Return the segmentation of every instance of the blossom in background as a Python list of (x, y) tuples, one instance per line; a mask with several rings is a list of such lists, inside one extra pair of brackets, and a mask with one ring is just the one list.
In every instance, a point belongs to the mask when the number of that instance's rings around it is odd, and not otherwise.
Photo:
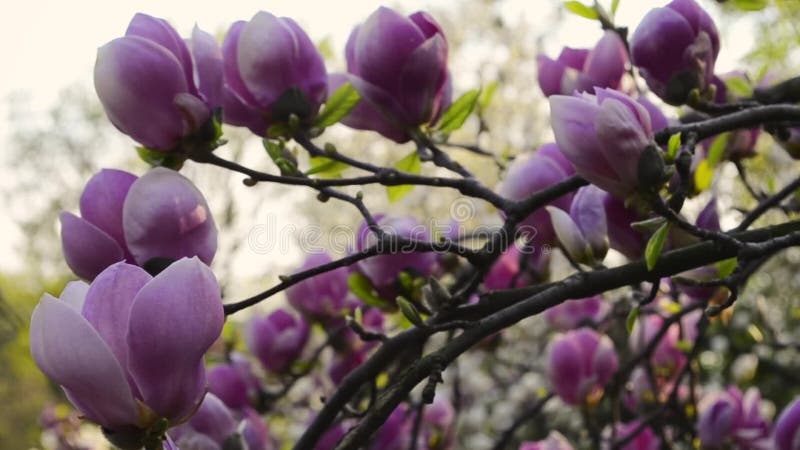
[(744, 394), (734, 385), (725, 390), (708, 394), (702, 398), (698, 407), (699, 413), (697, 425), (699, 439), (703, 448), (716, 449), (731, 448), (745, 450), (767, 450), (772, 448), (770, 422), (761, 414), (761, 396), (757, 388), (753, 387), (748, 389)]
[(246, 342), (249, 349), (266, 370), (278, 373), (288, 371), (291, 366), (301, 355), (308, 340), (310, 331), (308, 323), (302, 317), (298, 317), (284, 309), (277, 309), (268, 315), (251, 319), (246, 331)]
[(573, 405), (596, 401), (602, 394), (605, 386), (618, 368), (618, 358), (613, 343), (608, 337), (588, 328), (581, 328), (557, 336), (548, 346), (547, 357), (547, 375), (554, 392), (566, 403)]
[(605, 257), (609, 247), (609, 241), (606, 216), (604, 205), (605, 192), (594, 186), (590, 185), (580, 188), (573, 198), (568, 212), (556, 207), (550, 206), (546, 207), (551, 219), (555, 233), (563, 248), (571, 259), (576, 262), (591, 265), (601, 263)]

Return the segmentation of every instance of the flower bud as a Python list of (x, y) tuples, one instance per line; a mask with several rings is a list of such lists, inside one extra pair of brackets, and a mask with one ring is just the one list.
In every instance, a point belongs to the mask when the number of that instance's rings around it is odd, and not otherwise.
[(610, 309), (610, 305), (606, 303), (601, 295), (580, 299), (566, 301), (545, 311), (544, 317), (548, 324), (553, 328), (562, 331), (566, 331), (574, 329), (584, 325), (595, 325), (600, 323), (605, 317)]
[(223, 95), (223, 121), (235, 126), (246, 126), (259, 136), (265, 136), (269, 126), (278, 123), (286, 123), (293, 114), (305, 125), (315, 118), (327, 95), (327, 77), (323, 59), (308, 36), (293, 19), (282, 17), (276, 17), (268, 12), (260, 11), (248, 22), (239, 21), (232, 25), (223, 43), (224, 77), (226, 91)]
[(166, 168), (156, 167), (133, 183), (125, 199), (122, 218), (126, 243), (136, 263), (142, 267), (155, 258), (177, 259), (197, 255), (205, 264), (210, 264), (216, 252), (217, 246), (217, 228), (205, 199), (200, 191), (188, 179), (177, 172)]
[(534, 442), (524, 442), (520, 445), (519, 450), (573, 450), (573, 447), (565, 437), (557, 431), (551, 431), (548, 435), (546, 439)]
[(618, 89), (628, 61), (626, 46), (617, 33), (608, 29), (591, 51), (587, 49), (576, 49), (565, 47), (557, 59), (553, 60), (546, 56), (541, 55), (537, 57), (538, 73), (538, 80), (543, 93), (547, 96), (558, 94), (570, 95), (576, 92), (592, 91), (592, 87), (603, 87)]
[(61, 213), (62, 245), (66, 262), (76, 275), (91, 281), (103, 270), (115, 262), (124, 261), (144, 266), (156, 257), (171, 261), (183, 257), (199, 256), (204, 263), (210, 264), (216, 250), (217, 230), (201, 192), (186, 178), (174, 171), (163, 168), (155, 168), (139, 179), (127, 172), (105, 168), (93, 176), (86, 185), (80, 199), (81, 218), (65, 211)]
[[(236, 432), (237, 423), (231, 410), (221, 400), (209, 392), (205, 397), (198, 410), (188, 423), (191, 430), (188, 434), (198, 433), (206, 436), (216, 443), (221, 446)], [(177, 439), (177, 444), (181, 446), (185, 437)]]
[[(220, 106), (221, 74), (221, 60), (216, 42), (204, 32), (195, 29), (191, 42), (194, 60), (185, 42), (165, 20), (138, 13), (131, 21), (124, 37), (113, 40), (99, 49), (94, 72), (95, 89), (108, 117), (118, 129), (149, 149), (160, 151), (176, 150), (182, 139), (201, 130), (212, 115), (212, 110)], [(199, 90), (195, 80), (199, 80)]]
[(552, 341), (548, 348), (548, 363), (547, 374), (554, 391), (564, 402), (573, 405), (579, 405), (587, 401), (592, 402), (597, 400), (602, 395), (604, 387), (618, 368), (618, 359), (612, 342), (608, 337), (588, 328), (581, 328), (558, 336)]
[[(666, 333), (658, 343), (650, 356), (650, 360), (654, 367), (654, 374), (659, 377), (668, 378), (680, 372), (687, 360), (686, 355), (679, 345), (682, 335), (681, 324), (676, 323), (669, 326)], [(629, 344), (633, 353), (637, 354), (643, 352), (655, 338), (664, 325), (664, 319), (656, 314), (650, 314), (639, 318), (634, 325), (629, 338)], [(683, 331), (684, 340), (689, 341), (689, 337), (696, 333), (687, 326)]]
[(800, 397), (785, 407), (776, 421), (774, 433), (777, 450), (796, 450), (800, 449), (800, 421)]
[(743, 395), (737, 387), (731, 386), (727, 390), (709, 394), (702, 399), (698, 407), (699, 411), (698, 424), (698, 437), (703, 448), (714, 449), (721, 449), (730, 446), (741, 448), (769, 448), (770, 432), (770, 425), (767, 419), (763, 417), (760, 410), (761, 404), (761, 397), (757, 388), (750, 388)]
[[(304, 280), (286, 289), (286, 296), (289, 303), (306, 318), (311, 321), (325, 322), (337, 318), (341, 318), (346, 306), (346, 300), (349, 294), (347, 269), (343, 267), (338, 269), (326, 272)], [(300, 272), (332, 262), (331, 258), (326, 252), (309, 254), (303, 264), (297, 271)]]
[(59, 300), (45, 293), (31, 318), (30, 345), (34, 359), (42, 371), (65, 390), (70, 400), (87, 419), (104, 427), (108, 436), (118, 442), (126, 441), (126, 446), (143, 446), (134, 438), (165, 420), (172, 424), (186, 420), (194, 413), (205, 394), (205, 376), (203, 355), (220, 335), (224, 318), (219, 288), (212, 272), (196, 258), (176, 261), (154, 278), (136, 266), (123, 263), (114, 264), (98, 275), (90, 286), (82, 282), (68, 283)]
[[(622, 93), (608, 89), (595, 88), (596, 95), (564, 96), (550, 96), (551, 120), (556, 142), (565, 156), (575, 167), (577, 173), (598, 187), (622, 199), (634, 194), (640, 186), (640, 160), (647, 156), (647, 150), (653, 146), (653, 135), (649, 115), (645, 107)], [(648, 180), (648, 189), (662, 181), (658, 173), (655, 179)]]
[(251, 320), (246, 333), (246, 341), (250, 350), (267, 370), (278, 373), (287, 371), (291, 366), (301, 355), (309, 337), (309, 326), (305, 320), (290, 313), (283, 309), (279, 309), (264, 317), (257, 317)]
[(580, 188), (573, 198), (569, 213), (559, 208), (551, 206), (546, 207), (551, 219), (555, 233), (568, 255), (576, 262), (591, 265), (602, 262), (609, 248), (609, 242), (604, 202), (607, 193), (592, 185)]
[(238, 368), (232, 364), (219, 364), (208, 369), (207, 374), (209, 393), (214, 395), (225, 403), (229, 408), (242, 408), (250, 404), (250, 391), (247, 382)]
[(630, 41), (632, 61), (646, 81), (651, 90), (669, 104), (680, 105), (686, 102), (693, 89), (706, 90), (712, 81), (715, 62), (720, 49), (718, 30), (709, 15), (693, 0), (674, 0), (666, 6), (653, 9), (644, 17), (633, 34)]
[[(450, 86), (447, 68), (448, 45), (441, 28), (431, 16), (423, 12), (418, 12), (406, 17), (386, 7), (380, 7), (362, 24), (356, 27), (351, 33), (346, 46), (347, 79), (361, 95), (361, 104), (343, 120), (344, 124), (357, 129), (373, 130), (397, 142), (405, 142), (411, 138), (411, 132), (418, 126), (435, 122), (449, 102)], [(333, 78), (331, 83), (342, 83), (341, 79)]]
[[(571, 175), (566, 169), (570, 166), (555, 144), (545, 144), (535, 153), (518, 157), (514, 161), (509, 167), (497, 190), (501, 195), (512, 200), (520, 201), (541, 190), (545, 189), (566, 179)], [(522, 233), (528, 234), (535, 249), (540, 246), (552, 244), (555, 238), (553, 228), (549, 214), (543, 209), (539, 209), (528, 215), (521, 223), (520, 229)], [(573, 195), (569, 194), (560, 197), (549, 204), (564, 210), (568, 210)]]

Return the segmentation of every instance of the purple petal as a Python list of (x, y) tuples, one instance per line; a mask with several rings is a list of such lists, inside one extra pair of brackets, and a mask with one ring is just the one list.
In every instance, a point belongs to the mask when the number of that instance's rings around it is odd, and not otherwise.
[(217, 397), (211, 393), (207, 393), (200, 406), (189, 422), (192, 428), (198, 432), (209, 437), (220, 445), (236, 431), (236, 422), (230, 409)]
[(586, 61), (590, 54), (590, 49), (579, 49), (568, 47), (564, 47), (556, 60), (565, 66), (579, 71), (583, 70), (584, 66), (586, 65)]
[[(410, 139), (407, 132), (404, 131), (389, 120), (367, 100), (362, 98), (356, 106), (340, 123), (354, 129), (375, 131), (388, 138), (400, 143), (406, 142)], [(350, 79), (347, 75), (339, 73), (329, 74), (329, 92), (333, 92)]]
[(608, 29), (590, 53), (587, 59), (583, 70), (593, 81), (596, 86), (615, 88), (619, 87), (621, 78), (625, 72), (625, 67), (628, 59), (625, 45), (617, 33)]
[(197, 256), (208, 265), (212, 261), (217, 247), (217, 229), (207, 204), (201, 192), (186, 178), (173, 170), (157, 167), (140, 177), (132, 186), (125, 201), (123, 213), (126, 240), (131, 253), (139, 265), (143, 265), (153, 258), (159, 257), (177, 259), (184, 257)]
[[(290, 20), (276, 17), (269, 13), (263, 11), (256, 14), (243, 28), (238, 42), (237, 59), (239, 72), (246, 87), (262, 108), (269, 109), (276, 100), (288, 89), (294, 87), (301, 88), (304, 80), (299, 79), (303, 71), (319, 67), (321, 63), (307, 59), (314, 56), (305, 47), (311, 43), (305, 34), (296, 35)], [(320, 81), (324, 86), (325, 81), (323, 69)]]
[(436, 34), (443, 36), (445, 35), (441, 27), (430, 14), (423, 11), (419, 11), (410, 15), (409, 19), (416, 24), (425, 37), (427, 40)]
[(127, 334), (131, 308), (136, 295), (142, 287), (153, 278), (140, 267), (124, 263), (116, 263), (105, 270), (96, 277), (88, 291), (82, 310), (82, 314), (104, 340), (126, 371), (128, 358)]
[(123, 369), (112, 352), (99, 335), (77, 310), (45, 293), (33, 312), (30, 329), (30, 340), (31, 352), (39, 368), (51, 379), (63, 387), (71, 399), (76, 400), (82, 413), (92, 421), (109, 428), (137, 424), (137, 408)]
[(205, 389), (205, 369), (203, 365), (203, 355), (220, 335), (224, 319), (219, 287), (211, 270), (196, 258), (188, 259), (184, 258), (172, 264), (142, 288), (135, 298), (131, 311), (128, 337), (129, 351), (129, 369), (139, 388), (145, 403), (160, 416), (172, 419), (183, 419), (194, 410), (201, 399)]
[(157, 150), (171, 150), (185, 133), (184, 120), (174, 103), (175, 96), (181, 93), (190, 92), (181, 65), (172, 53), (151, 41), (137, 36), (130, 36), (114, 40), (99, 49), (94, 72), (95, 89), (111, 122), (118, 128), (146, 147)]
[(354, 47), (357, 64), (356, 70), (350, 72), (388, 90), (393, 90), (397, 88), (395, 83), (409, 55), (427, 39), (418, 26), (411, 20), (386, 7), (380, 7), (360, 26)]
[[(409, 123), (405, 112), (402, 107), (393, 96), (382, 88), (352, 74), (348, 79), (355, 89), (360, 93), (361, 99), (356, 109), (360, 107), (366, 107), (377, 113), (380, 118), (379, 120), (387, 124), (380, 127), (384, 128), (393, 127), (400, 130), (405, 130), (409, 128)], [(351, 126), (347, 118), (343, 121), (346, 125)], [(352, 111), (348, 118), (353, 115)], [(371, 122), (377, 122), (377, 119)]]
[(245, 21), (237, 21), (231, 25), (222, 45), (224, 82), (227, 88), (246, 105), (253, 106), (257, 104), (256, 100), (247, 88), (241, 76), (238, 60), (238, 54), (239, 42), (242, 31), (247, 24)]
[(65, 286), (59, 298), (59, 300), (65, 303), (77, 311), (81, 312), (86, 299), (86, 296), (90, 287), (88, 284), (82, 281), (71, 281)]
[(355, 46), (357, 41), (360, 25), (356, 25), (351, 32), (346, 43), (345, 51), (346, 63), (347, 72), (358, 75), (358, 67), (356, 59)]
[(547, 205), (546, 209), (550, 216), (553, 226), (556, 235), (569, 256), (573, 259), (579, 262), (586, 262), (590, 256), (588, 253), (590, 250), (580, 230), (570, 216), (566, 212), (559, 208)]
[(622, 183), (632, 189), (638, 184), (638, 164), (640, 156), (649, 144), (649, 140), (641, 126), (625, 104), (614, 99), (608, 99), (602, 103), (600, 110), (595, 119), (595, 126), (601, 150), (604, 154), (607, 161), (617, 161), (612, 167), (617, 173)]
[(557, 395), (566, 403), (574, 405), (578, 404), (583, 401), (582, 397), (585, 393), (580, 392), (580, 387), (583, 381), (584, 366), (581, 357), (582, 351), (566, 334), (552, 342), (548, 350), (548, 361), (547, 365), (548, 377), (553, 388)]
[(223, 63), (222, 54), (219, 45), (214, 37), (208, 33), (195, 26), (192, 33), (191, 44), (192, 53), (196, 74), (199, 91), (205, 101), (211, 109), (219, 108), (222, 104), (223, 72)]
[(223, 122), (230, 125), (247, 127), (251, 131), (258, 136), (265, 136), (269, 125), (265, 117), (261, 112), (245, 103), (227, 84), (223, 89)]
[(562, 94), (568, 94), (571, 92), (562, 92), (562, 81), (567, 68), (560, 62), (543, 55), (537, 56), (537, 67), (538, 81), (543, 94), (547, 96)]
[(570, 210), (570, 215), (580, 230), (586, 242), (591, 248), (595, 258), (602, 260), (608, 249), (609, 244), (607, 222), (604, 204), (606, 193), (595, 186), (590, 185), (579, 189), (574, 197)]
[(241, 408), (249, 405), (249, 397), (247, 384), (239, 370), (231, 364), (221, 364), (215, 366), (207, 371), (207, 379), (210, 393), (212, 393), (218, 397), (227, 405), (231, 408)]
[(720, 231), (721, 229), (718, 212), (717, 211), (717, 203), (715, 197), (711, 197), (706, 205), (699, 214), (695, 222), (698, 227), (714, 231)]
[(61, 237), (64, 256), (66, 263), (75, 274), (84, 279), (89, 280), (93, 279), (108, 266), (125, 259), (124, 251), (113, 238), (91, 223), (68, 212), (62, 212), (59, 218), (61, 225)]
[(777, 450), (796, 450), (800, 441), (800, 398), (797, 398), (788, 405), (782, 411), (775, 424), (775, 441), (777, 446)]
[(192, 94), (198, 94), (194, 82), (191, 56), (185, 42), (171, 25), (165, 20), (141, 13), (137, 13), (130, 22), (125, 35), (128, 36), (138, 36), (151, 41), (163, 47), (173, 54), (180, 63), (184, 72), (187, 86)]
[(82, 218), (114, 238), (121, 248), (125, 248), (124, 234), (122, 220), (122, 207), (126, 196), (131, 186), (136, 180), (136, 176), (124, 171), (112, 169), (104, 169), (97, 173), (87, 182), (80, 199), (80, 209)]
[(399, 88), (395, 97), (399, 99), (406, 113), (407, 124), (412, 126), (426, 123), (431, 120), (433, 113), (433, 104), (436, 96), (440, 91), (446, 80), (447, 74), (447, 45), (442, 35), (437, 34), (413, 51), (409, 56), (400, 74), (399, 83)]

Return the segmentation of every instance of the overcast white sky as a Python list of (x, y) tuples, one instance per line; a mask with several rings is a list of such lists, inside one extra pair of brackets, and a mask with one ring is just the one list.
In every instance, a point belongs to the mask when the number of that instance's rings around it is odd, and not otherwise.
[[(0, 19), (0, 52), (4, 60), (0, 73), (0, 100), (13, 93), (23, 92), (31, 96), (34, 111), (44, 112), (51, 105), (60, 89), (77, 81), (90, 85), (97, 46), (123, 34), (131, 17), (139, 11), (168, 19), (182, 35), (188, 35), (194, 23), (211, 32), (223, 30), (234, 20), (249, 18), (260, 9), (295, 18), (307, 31), (315, 42), (330, 36), (335, 49), (341, 50), (353, 25), (363, 20), (380, 2), (361, 0), (322, 1), (318, 0), (238, 0), (223, 2), (148, 0), (25, 0), (13, 2), (6, 1)], [(599, 36), (598, 27), (592, 26), (584, 19), (571, 17), (560, 26), (557, 36), (547, 45), (591, 46)], [(553, 26), (540, 19), (558, 2), (545, 0), (504, 0), (502, 4), (509, 21), (524, 20), (545, 27)], [(718, 66), (721, 72), (732, 69), (740, 56), (749, 48), (751, 37), (747, 24), (736, 24), (737, 30), (726, 30), (729, 39), (724, 46)], [(7, 258), (19, 234), (6, 214), (0, 214), (0, 270), (13, 269), (16, 258)], [(636, 24), (650, 8), (663, 5), (666, 1), (644, 0), (622, 0), (617, 21), (623, 24)], [(400, 3), (405, 13), (434, 6), (440, 8), (458, 3), (451, 0), (405, 0)], [(6, 139), (8, 131), (6, 101), (0, 101), (0, 148), (14, 145)], [(556, 54), (559, 48), (551, 48), (548, 53)]]

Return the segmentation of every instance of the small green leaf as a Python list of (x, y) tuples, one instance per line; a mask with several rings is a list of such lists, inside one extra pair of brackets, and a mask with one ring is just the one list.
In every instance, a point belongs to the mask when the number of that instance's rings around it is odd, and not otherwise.
[(266, 134), (268, 138), (272, 138), (285, 137), (291, 135), (291, 130), (288, 124), (282, 122), (280, 123), (276, 123), (270, 126), (267, 130)]
[(745, 11), (758, 11), (764, 9), (769, 4), (768, 0), (732, 0), (731, 4), (736, 8)]
[(629, 313), (626, 319), (626, 327), (628, 334), (631, 334), (635, 323), (639, 315), (640, 310), (639, 306), (634, 306)]
[(688, 340), (683, 339), (678, 341), (674, 344), (675, 348), (685, 353), (690, 353), (693, 347), (693, 343), (692, 342)]
[(568, 1), (563, 4), (567, 10), (579, 16), (592, 20), (597, 20), (599, 16), (594, 8), (586, 5), (578, 1)]
[(442, 115), (437, 126), (437, 131), (444, 133), (449, 133), (458, 129), (461, 127), (477, 105), (480, 94), (480, 90), (470, 90), (457, 99)]
[(681, 146), (681, 133), (679, 132), (670, 136), (668, 143), (667, 160), (671, 162), (675, 160), (676, 157)]
[(615, 16), (619, 6), (620, 0), (612, 0), (610, 11), (613, 18)]
[(296, 159), (294, 155), (286, 148), (285, 141), (281, 140), (264, 139), (263, 144), (268, 154), (279, 169), (282, 175), (287, 176), (297, 175), (299, 173)]
[(749, 82), (745, 78), (737, 76), (733, 76), (725, 80), (725, 84), (727, 88), (737, 96), (742, 97), (749, 97), (753, 95), (753, 88)]
[(414, 325), (421, 328), (425, 328), (426, 326), (419, 312), (413, 304), (402, 296), (398, 296), (396, 300), (400, 310), (404, 317), (410, 321)]
[(317, 118), (314, 124), (317, 127), (324, 128), (333, 125), (350, 113), (357, 105), (360, 99), (360, 95), (356, 89), (348, 82), (339, 87), (333, 94), (329, 96), (322, 111)]
[(738, 261), (736, 257), (720, 261), (715, 264), (717, 270), (717, 274), (719, 278), (725, 277), (731, 274), (736, 268), (738, 264)]
[(353, 294), (363, 301), (365, 304), (382, 309), (386, 309), (390, 305), (386, 300), (380, 297), (369, 279), (360, 273), (354, 272), (348, 278), (348, 286)]
[(661, 254), (670, 226), (668, 222), (662, 225), (650, 238), (646, 246), (645, 255), (648, 271), (651, 271), (655, 266)]
[(175, 170), (180, 170), (187, 157), (176, 153), (156, 151), (145, 147), (136, 147), (137, 154), (146, 163), (153, 167), (164, 167)]
[(656, 230), (666, 222), (666, 219), (662, 217), (655, 217), (653, 218), (644, 220), (630, 223), (630, 227), (635, 230), (642, 232), (653, 232)]
[(710, 187), (713, 179), (714, 174), (714, 170), (708, 160), (702, 160), (698, 165), (696, 169), (695, 168), (694, 181), (695, 187), (698, 192), (702, 192)]
[(482, 90), (478, 103), (479, 110), (485, 110), (489, 105), (495, 93), (498, 86), (497, 81), (493, 81), (485, 86)]
[(309, 175), (316, 175), (321, 178), (338, 178), (344, 170), (350, 168), (347, 164), (322, 156), (310, 157), (310, 169), (304, 174)]
[[(421, 161), (416, 150), (415, 150), (394, 165), (395, 168), (403, 172), (417, 174), (421, 172)], [(386, 187), (387, 193), (390, 203), (394, 203), (409, 194), (413, 189), (415, 185), (398, 185)]]

